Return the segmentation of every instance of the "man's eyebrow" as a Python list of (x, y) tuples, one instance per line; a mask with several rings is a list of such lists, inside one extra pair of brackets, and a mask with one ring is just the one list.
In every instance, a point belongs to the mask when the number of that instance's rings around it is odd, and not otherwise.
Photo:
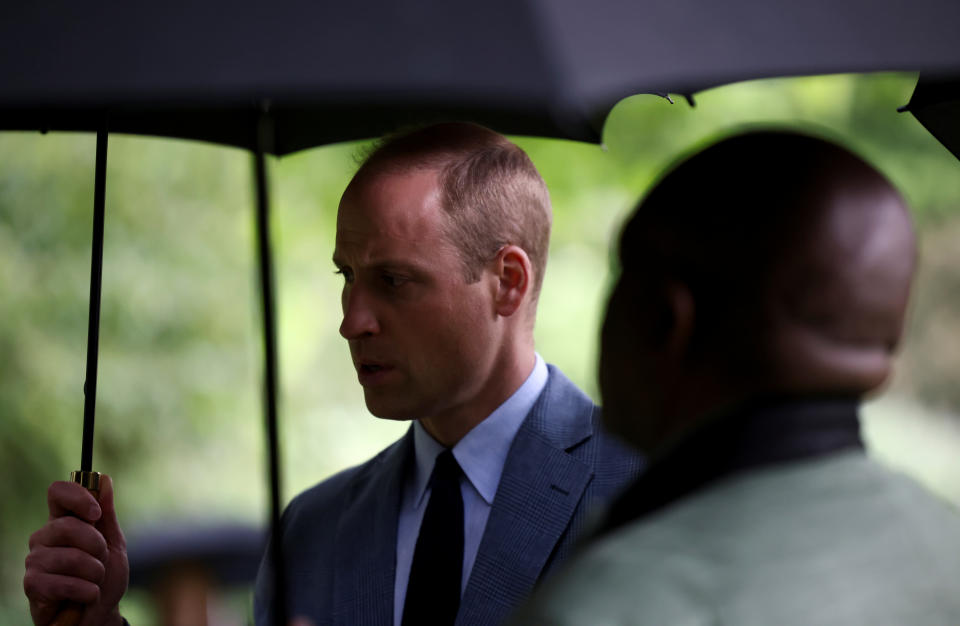
[(375, 260), (367, 265), (367, 267), (375, 269), (386, 269), (403, 270), (413, 272), (419, 272), (424, 270), (423, 266), (404, 260), (385, 258)]
[[(422, 273), (427, 269), (424, 265), (413, 263), (407, 260), (396, 259), (387, 257), (380, 259), (375, 259), (370, 262), (361, 265), (362, 269), (385, 270), (383, 269), (406, 271), (413, 273)], [(342, 259), (334, 256), (332, 260), (335, 266), (339, 268), (350, 265)]]

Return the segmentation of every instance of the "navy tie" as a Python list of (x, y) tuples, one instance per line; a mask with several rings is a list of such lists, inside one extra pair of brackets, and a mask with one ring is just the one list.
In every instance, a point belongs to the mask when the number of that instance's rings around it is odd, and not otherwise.
[(459, 606), (463, 561), (463, 548), (464, 512), (459, 479), (462, 471), (450, 450), (446, 450), (437, 457), (431, 479), (431, 494), (419, 532), (409, 577), (402, 621), (402, 626), (441, 626), (454, 624)]

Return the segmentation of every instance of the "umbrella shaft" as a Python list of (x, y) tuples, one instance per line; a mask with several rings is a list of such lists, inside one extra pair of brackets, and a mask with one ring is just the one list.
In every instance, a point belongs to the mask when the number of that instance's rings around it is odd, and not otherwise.
[(280, 529), (281, 500), (280, 461), (280, 447), (277, 420), (278, 375), (273, 261), (271, 246), (269, 187), (265, 155), (272, 150), (274, 139), (274, 128), (269, 114), (265, 110), (259, 118), (256, 129), (256, 148), (253, 155), (256, 199), (256, 229), (263, 316), (265, 423), (267, 434), (270, 492), (270, 526), (271, 530), (270, 555), (273, 566), (274, 587), (273, 610), (273, 624), (287, 624), (286, 588), (286, 569)]
[(93, 235), (92, 244), (89, 310), (86, 373), (84, 388), (84, 404), (81, 467), (81, 471), (88, 472), (92, 471), (92, 464), (97, 378), (103, 252), (106, 172), (108, 131), (104, 129), (97, 132), (95, 177)]

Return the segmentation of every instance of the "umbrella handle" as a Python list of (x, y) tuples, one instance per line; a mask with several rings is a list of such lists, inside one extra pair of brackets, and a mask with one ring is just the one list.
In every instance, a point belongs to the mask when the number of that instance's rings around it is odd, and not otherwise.
[[(74, 602), (66, 602), (63, 606), (49, 626), (76, 626), (80, 623), (85, 607)], [(87, 489), (98, 499), (100, 486), (100, 475), (98, 472), (86, 471), (73, 471), (70, 477), (71, 481), (78, 483)]]
[(84, 608), (83, 606), (72, 602), (65, 605), (56, 616), (49, 626), (78, 626), (81, 620)]

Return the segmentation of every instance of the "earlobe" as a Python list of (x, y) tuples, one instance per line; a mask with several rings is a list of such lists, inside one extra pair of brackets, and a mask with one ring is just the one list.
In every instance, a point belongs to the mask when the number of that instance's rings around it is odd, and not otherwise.
[(519, 310), (526, 295), (531, 288), (532, 272), (532, 265), (525, 251), (517, 246), (513, 245), (507, 245), (500, 250), (494, 262), (497, 281), (495, 300), (495, 312), (499, 315), (505, 317), (511, 316)]

